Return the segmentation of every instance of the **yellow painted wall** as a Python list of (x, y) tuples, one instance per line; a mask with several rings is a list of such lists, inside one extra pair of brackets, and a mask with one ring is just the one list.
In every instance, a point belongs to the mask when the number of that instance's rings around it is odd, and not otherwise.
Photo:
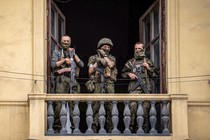
[[(27, 94), (31, 92), (32, 86), (32, 80), (22, 80), (17, 78), (29, 79), (33, 79), (31, 75), (26, 75), (1, 72), (3, 71), (8, 71), (22, 73), (32, 73), (32, 15), (32, 0), (23, 0), (19, 1), (15, 0), (11, 0), (7, 1), (1, 0), (0, 3), (0, 45), (1, 50), (0, 53), (0, 61), (1, 59), (0, 68), (0, 74), (1, 78), (0, 83), (0, 87), (4, 89), (0, 91), (0, 100), (10, 100), (14, 101), (19, 100), (27, 100)], [(2, 78), (2, 76), (9, 77), (14, 77), (12, 78)]]
[(209, 134), (210, 126), (208, 125), (210, 122), (210, 107), (209, 105), (205, 106), (195, 105), (192, 105), (188, 106), (189, 126), (189, 134), (190, 140), (209, 140), (210, 138), (210, 132)]
[[(167, 1), (167, 45), (168, 53), (167, 51), (168, 73), (168, 77), (169, 93), (178, 92), (189, 94), (189, 98), (192, 99), (202, 98), (205, 99), (210, 97), (209, 90), (210, 92), (210, 87), (208, 83), (210, 76), (201, 76), (202, 75), (209, 75), (210, 69), (208, 65), (210, 48), (209, 35), (210, 37), (210, 20), (209, 16), (210, 10), (210, 0), (193, 0), (195, 1), (187, 0), (173, 0), (171, 1)], [(173, 78), (175, 77), (188, 77), (186, 78)], [(201, 92), (203, 94), (197, 94)], [(199, 76), (201, 77), (195, 77)]]
[[(210, 86), (208, 83), (210, 76), (200, 76), (203, 75), (210, 75), (209, 59), (210, 61), (210, 43), (209, 39), (210, 35), (210, 20), (209, 16), (210, 12), (210, 0), (173, 0), (171, 1), (167, 1), (167, 33), (168, 63), (168, 94), (174, 93), (189, 94), (188, 107), (188, 127), (190, 140), (210, 140), (210, 135), (209, 133), (210, 127), (208, 124), (210, 123)], [(172, 77), (189, 77), (187, 78), (179, 78), (169, 79)]]
[[(29, 113), (27, 101), (27, 94), (31, 92), (32, 86), (32, 80), (20, 80), (23, 79), (32, 79), (32, 76), (22, 75), (5, 72), (1, 71), (7, 71), (23, 73), (32, 73), (32, 9), (32, 0), (23, 0), (19, 1), (13, 0), (5, 1), (1, 0), (0, 3), (0, 51), (0, 88), (1, 86), (0, 95), (0, 133), (0, 139), (5, 140), (22, 140), (28, 138), (29, 119)], [(8, 78), (12, 76), (14, 78)]]
[[(40, 75), (45, 75), (47, 69), (44, 69), (46, 62), (46, 56), (44, 55), (46, 47), (46, 33), (45, 29), (46, 25), (46, 19), (45, 7), (46, 5), (44, 0), (19, 0), (21, 1), (13, 0), (0, 0), (0, 59), (0, 125), (0, 139), (5, 140), (26, 140), (29, 136), (29, 113), (28, 94), (36, 92), (44, 92), (44, 85), (47, 82), (43, 82), (46, 78), (43, 76), (35, 76), (31, 74)], [(34, 80), (38, 80), (36, 85), (34, 84)]]
[[(210, 35), (210, 20), (209, 16), (210, 12), (210, 0), (180, 0), (180, 24), (179, 28), (180, 32), (180, 76), (190, 76), (205, 75), (209, 75), (209, 76), (198, 77), (194, 77), (186, 79), (182, 79), (179, 81), (192, 81), (190, 82), (181, 82), (181, 92), (189, 95), (189, 103), (192, 103), (192, 105), (188, 105), (189, 127), (189, 134), (191, 140), (210, 140), (210, 135), (209, 131), (210, 129), (210, 125), (208, 125), (210, 122), (210, 86), (207, 81), (210, 79), (210, 68), (209, 64), (210, 56), (210, 43), (209, 39)], [(198, 101), (198, 103), (193, 105), (192, 102)], [(208, 105), (205, 105), (207, 101)]]
[(190, 76), (205, 75), (209, 75), (209, 76), (199, 77), (194, 77), (186, 79), (182, 79), (179, 81), (192, 81), (190, 82), (181, 82), (181, 92), (184, 92), (190, 95), (189, 98), (194, 99), (201, 98), (205, 99), (210, 97), (210, 85), (207, 83), (210, 78), (210, 69), (209, 63), (210, 57), (210, 43), (209, 39), (210, 35), (210, 20), (209, 16), (210, 12), (210, 0), (180, 0), (179, 5), (180, 3), (180, 24), (179, 28), (180, 36), (179, 35), (180, 41), (179, 45), (180, 49), (180, 76)]
[(0, 121), (0, 139), (3, 140), (24, 140), (28, 138), (29, 134), (29, 112), (28, 103), (26, 102), (0, 102), (0, 116), (1, 114)]

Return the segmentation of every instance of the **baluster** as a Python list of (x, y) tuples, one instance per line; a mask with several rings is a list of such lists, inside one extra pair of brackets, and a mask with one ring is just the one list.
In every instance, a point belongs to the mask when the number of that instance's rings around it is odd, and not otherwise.
[(117, 107), (117, 101), (113, 101), (112, 114), (112, 119), (113, 127), (114, 127), (112, 131), (112, 134), (120, 134), (120, 132), (117, 128), (117, 127), (119, 120), (119, 116), (118, 118), (119, 113)]
[(87, 102), (88, 106), (86, 112), (86, 117), (87, 115), (86, 120), (86, 121), (88, 128), (86, 131), (86, 134), (93, 134), (93, 131), (91, 127), (93, 122), (93, 114), (92, 105), (92, 101), (89, 101)]
[(71, 116), (70, 113), (71, 115), (69, 106), (71, 106), (71, 104), (67, 102), (66, 105), (67, 115), (67, 119), (66, 126), (67, 134), (71, 134), (72, 132), (71, 125), (70, 116)]
[(75, 101), (74, 104), (73, 116), (74, 114), (73, 119), (73, 120), (75, 128), (73, 131), (73, 134), (79, 134), (82, 132), (79, 130), (80, 118), (80, 114), (79, 105), (79, 101)]
[(142, 101), (139, 101), (138, 103), (137, 116), (137, 121), (138, 127), (137, 134), (144, 134), (144, 130), (142, 128), (144, 120), (144, 116), (143, 118), (144, 113), (142, 105)]
[(168, 128), (169, 118), (169, 111), (167, 107), (168, 101), (162, 101), (163, 106), (162, 111), (162, 118), (160, 119), (162, 119), (164, 130), (163, 128), (162, 134), (169, 134), (170, 132)]
[(48, 105), (47, 116), (48, 116), (47, 119), (48, 123), (48, 127), (47, 134), (54, 134), (53, 126), (54, 120), (54, 112), (52, 103), (54, 103), (52, 101), (48, 101)]
[(149, 114), (150, 116), (149, 120), (150, 118), (151, 130), (149, 132), (151, 135), (156, 134), (157, 134), (157, 129), (156, 131), (155, 127), (157, 120), (156, 116), (157, 114), (155, 106), (156, 101), (155, 103), (155, 101), (152, 101), (150, 102), (151, 106)]
[(60, 120), (62, 127), (61, 132), (60, 130), (60, 134), (67, 134), (66, 126), (67, 120), (67, 110), (65, 106), (66, 102), (67, 101), (61, 101), (61, 105), (62, 105), (60, 113)]
[(99, 121), (100, 127), (99, 134), (106, 134), (106, 130), (104, 129), (105, 121), (106, 118), (105, 117), (106, 112), (105, 111), (104, 105), (104, 101), (100, 101), (99, 117)]
[(129, 128), (131, 119), (130, 116), (131, 115), (129, 107), (129, 101), (125, 101), (124, 104), (125, 106), (123, 116), (124, 114), (123, 122), (124, 120), (125, 129), (123, 133), (126, 134), (131, 134), (131, 132)]

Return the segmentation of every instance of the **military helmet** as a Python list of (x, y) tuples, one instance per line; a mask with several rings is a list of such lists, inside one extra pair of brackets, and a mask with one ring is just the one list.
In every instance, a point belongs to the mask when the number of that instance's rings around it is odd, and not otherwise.
[(101, 46), (107, 44), (105, 45), (110, 45), (111, 49), (113, 46), (113, 41), (112, 43), (111, 39), (107, 38), (102, 38), (98, 43), (97, 48), (100, 48)]

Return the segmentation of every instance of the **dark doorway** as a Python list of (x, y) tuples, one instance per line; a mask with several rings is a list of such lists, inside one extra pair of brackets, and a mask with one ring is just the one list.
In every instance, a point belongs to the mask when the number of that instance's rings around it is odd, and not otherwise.
[[(121, 75), (121, 71), (123, 67), (127, 60), (133, 57), (133, 47), (136, 42), (140, 41), (140, 35), (139, 31), (140, 29), (139, 20), (152, 5), (156, 0), (49, 0), (54, 2), (60, 10), (59, 13), (62, 13), (64, 17), (61, 23), (65, 23), (63, 30), (65, 30), (65, 34), (71, 35), (72, 40), (72, 44), (76, 49), (76, 53), (78, 54), (85, 64), (85, 67), (81, 69), (80, 74), (78, 81), (81, 86), (81, 93), (87, 93), (85, 86), (85, 83), (88, 79), (88, 66), (87, 68), (88, 59), (91, 55), (96, 54), (96, 47), (99, 40), (104, 37), (110, 38), (113, 42), (114, 45), (112, 51), (111, 49), (111, 54), (115, 56), (117, 61), (118, 76), (115, 85), (115, 89), (116, 93), (127, 93), (128, 80), (122, 79)], [(118, 105), (119, 112), (121, 117), (119, 122), (123, 122), (123, 113), (124, 105), (121, 101)], [(81, 110), (81, 114), (85, 115), (85, 110), (87, 107), (86, 103), (81, 103), (80, 106)], [(81, 119), (80, 128), (82, 126), (82, 131), (86, 130), (86, 126), (85, 119)], [(124, 127), (123, 123), (118, 124), (122, 131)], [(153, 49), (148, 49), (148, 57), (150, 57), (150, 51)], [(62, 29), (58, 29), (58, 33), (61, 33)], [(85, 118), (86, 117), (81, 115), (81, 118)], [(51, 23), (51, 29), (54, 24)], [(162, 40), (164, 38), (158, 37)], [(51, 42), (51, 46), (57, 46), (53, 45)], [(151, 19), (148, 23), (152, 22)], [(58, 39), (61, 34), (58, 35)], [(51, 12), (51, 17), (53, 15)]]
[(72, 45), (76, 46), (76, 53), (78, 54), (85, 64), (85, 66), (80, 72), (80, 79), (77, 80), (81, 83), (81, 92), (87, 92), (84, 84), (87, 80), (88, 76), (88, 66), (87, 68), (88, 59), (91, 55), (96, 54), (96, 47), (99, 40), (104, 37), (110, 38), (113, 42), (114, 46), (110, 53), (116, 57), (117, 63), (118, 75), (118, 79), (115, 85), (116, 93), (127, 93), (127, 85), (128, 81), (121, 79), (121, 71), (124, 65), (127, 60), (133, 57), (133, 46), (139, 39), (139, 19), (155, 0), (53, 0), (64, 15), (66, 19), (66, 34), (70, 35), (72, 39)]

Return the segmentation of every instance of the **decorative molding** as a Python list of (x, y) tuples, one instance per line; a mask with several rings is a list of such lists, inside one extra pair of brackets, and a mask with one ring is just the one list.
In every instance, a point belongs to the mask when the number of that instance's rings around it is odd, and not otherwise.
[(147, 94), (149, 95), (141, 94), (73, 94), (75, 95), (67, 94), (47, 94), (46, 100), (81, 100), (85, 101), (90, 100), (104, 100), (102, 101), (113, 100), (123, 101), (128, 100), (139, 100), (137, 99), (146, 100), (170, 100), (170, 96), (165, 94)]
[(28, 99), (31, 100), (44, 100), (48, 101), (53, 100), (70, 100), (75, 101), (73, 100), (81, 101), (85, 101), (92, 100), (90, 101), (99, 100), (107, 101), (110, 100), (116, 100), (120, 101), (131, 100), (161, 100), (159, 101), (168, 100), (186, 100), (188, 99), (188, 95), (184, 94), (90, 94), (86, 93), (80, 94), (45, 94), (47, 93), (37, 94), (32, 93), (28, 95)]
[(29, 100), (45, 100), (46, 98), (46, 94), (40, 93), (42, 94), (37, 93), (39, 94), (31, 93), (33, 94), (29, 94), (28, 97)]
[[(67, 136), (69, 137), (65, 136), (47, 136), (41, 137), (43, 136), (37, 137), (36, 138), (36, 139), (49, 140), (49, 139), (56, 140), (70, 140), (68, 139), (77, 140), (84, 140), (82, 139), (89, 140), (107, 140), (111, 139), (116, 140), (137, 140), (141, 139), (148, 140), (172, 140), (173, 138), (173, 136), (105, 136), (107, 135), (99, 136), (91, 136), (85, 135), (87, 136)], [(180, 139), (183, 139), (183, 138), (182, 136)], [(186, 140), (188, 139), (184, 139), (185, 140)]]
[(28, 106), (28, 102), (26, 101), (0, 101), (0, 106)]
[[(179, 0), (169, 0), (167, 1), (166, 2), (166, 26), (167, 32), (166, 30), (167, 36), (167, 72), (168, 70), (167, 76), (168, 78), (172, 77), (180, 77), (180, 46), (179, 41), (180, 43), (179, 20)], [(173, 79), (174, 84), (173, 82), (172, 84), (170, 79), (167, 79), (168, 85), (168, 93), (180, 93), (180, 80), (177, 78), (178, 79)]]
[(66, 100), (77, 101), (86, 101), (90, 100), (92, 101), (101, 100), (106, 101), (116, 99), (119, 101), (132, 100), (157, 100), (161, 101), (166, 100), (187, 100), (188, 98), (187, 94), (149, 94), (90, 94), (86, 93), (80, 94), (47, 94), (45, 93), (39, 94), (32, 93), (28, 95), (29, 100), (44, 100), (48, 101), (55, 100), (63, 100), (68, 101)]
[(188, 106), (198, 106), (196, 107), (203, 106), (210, 106), (210, 99), (192, 99), (188, 100), (187, 104), (188, 102)]
[(188, 99), (188, 95), (186, 94), (171, 94), (170, 96), (172, 100), (187, 100)]

